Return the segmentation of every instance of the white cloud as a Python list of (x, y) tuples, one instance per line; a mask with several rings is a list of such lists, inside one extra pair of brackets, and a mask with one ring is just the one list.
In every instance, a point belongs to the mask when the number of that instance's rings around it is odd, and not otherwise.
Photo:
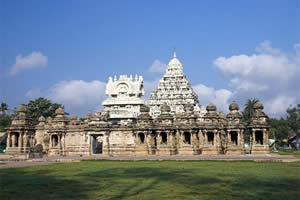
[(299, 79), (300, 75), (300, 53), (298, 50), (299, 43), (294, 45), (295, 53), (291, 54), (284, 53), (279, 49), (273, 48), (270, 41), (264, 41), (255, 49), (258, 54), (248, 55), (234, 55), (230, 57), (219, 57), (213, 62), (217, 69), (230, 78), (230, 85), (233, 87), (235, 95), (239, 100), (241, 102), (246, 102), (247, 99), (252, 98), (256, 98), (265, 103), (266, 110), (270, 115), (279, 116), (285, 113), (286, 109), (289, 105), (300, 101), (300, 89), (298, 85), (300, 85)]
[(200, 101), (201, 106), (202, 105), (207, 105), (211, 103), (215, 104), (216, 105), (218, 110), (224, 112), (224, 113), (228, 113), (228, 109), (229, 105), (231, 102), (230, 101), (233, 97), (234, 94), (230, 91), (225, 89), (221, 89), (217, 90), (213, 88), (209, 87), (206, 86), (202, 84), (198, 84), (198, 85), (193, 86), (194, 91), (197, 93)]
[(274, 48), (271, 46), (271, 42), (267, 40), (263, 41), (265, 42), (260, 43), (258, 47), (257, 46), (255, 50), (257, 50), (255, 51), (263, 54), (275, 54), (273, 55), (279, 54), (281, 53), (280, 49)]
[(294, 48), (297, 49), (299, 49), (300, 48), (300, 44), (294, 44)]
[(148, 71), (150, 72), (159, 73), (164, 73), (167, 67), (167, 65), (163, 63), (156, 59), (157, 60), (154, 60)]
[(277, 116), (281, 115), (286, 112), (287, 108), (291, 105), (294, 105), (296, 102), (296, 98), (294, 97), (279, 96), (275, 98), (265, 102), (265, 111), (272, 116)]
[(105, 97), (105, 93), (106, 83), (99, 81), (95, 80), (89, 82), (81, 80), (72, 80), (70, 81), (62, 81), (56, 84), (49, 89), (43, 92), (39, 89), (34, 89), (30, 90), (26, 93), (26, 97), (31, 99), (36, 98), (41, 96), (51, 100), (52, 102), (59, 103), (65, 106), (66, 112), (77, 113), (83, 115), (89, 111), (94, 112), (102, 110), (101, 104)]
[(33, 99), (43, 96), (43, 95), (40, 89), (38, 88), (33, 88), (35, 89), (31, 89), (27, 92), (26, 92), (25, 96), (30, 99)]
[(16, 62), (12, 67), (10, 73), (10, 75), (14, 75), (25, 70), (30, 69), (42, 68), (46, 66), (48, 61), (48, 60), (47, 56), (45, 56), (40, 52), (32, 52), (30, 55), (26, 56), (24, 56), (20, 55), (16, 56)]
[(95, 111), (96, 107), (100, 105), (105, 96), (105, 89), (106, 83), (99, 81), (95, 80), (90, 82), (88, 82), (81, 80), (73, 80), (71, 81), (62, 81), (52, 87), (49, 91), (47, 97), (55, 102), (61, 103), (66, 106), (66, 108), (74, 109), (83, 108), (87, 110)]

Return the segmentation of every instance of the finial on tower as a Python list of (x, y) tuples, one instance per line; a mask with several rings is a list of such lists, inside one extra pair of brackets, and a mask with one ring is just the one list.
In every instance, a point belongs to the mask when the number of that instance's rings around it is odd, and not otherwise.
[(176, 51), (174, 51), (173, 56), (173, 58), (176, 58)]

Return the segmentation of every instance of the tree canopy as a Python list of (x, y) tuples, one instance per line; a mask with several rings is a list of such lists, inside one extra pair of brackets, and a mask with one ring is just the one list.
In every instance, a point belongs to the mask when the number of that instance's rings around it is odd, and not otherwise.
[[(250, 124), (252, 116), (254, 115), (254, 107), (255, 103), (259, 101), (260, 100), (254, 99), (248, 99), (247, 104), (246, 102), (245, 107), (243, 111), (242, 112), (242, 121), (245, 126), (248, 126)], [(246, 141), (250, 141), (250, 130), (247, 129), (245, 132), (245, 139)]]
[(247, 104), (246, 102), (245, 107), (243, 111), (242, 110), (243, 123), (244, 121), (245, 125), (249, 125), (250, 122), (252, 117), (254, 114), (254, 107), (255, 103), (256, 103), (260, 100), (254, 99), (248, 99)]
[[(300, 130), (300, 104), (296, 105), (298, 106), (293, 107), (289, 107), (286, 112), (286, 117), (281, 117), (280, 119), (274, 118), (269, 118), (267, 119), (269, 126), (270, 124), (269, 134), (269, 138), (279, 139), (279, 140), (288, 138), (289, 136), (296, 135)], [(252, 117), (254, 113), (254, 104), (260, 100), (254, 99), (249, 99), (245, 105), (245, 107), (242, 113), (243, 122), (247, 127), (250, 123)], [(245, 135), (245, 139), (247, 140), (248, 139), (250, 134), (249, 130), (246, 130)]]
[(65, 108), (61, 104), (53, 103), (49, 100), (41, 97), (34, 100), (30, 100), (28, 104), (26, 104), (27, 108), (27, 116), (33, 120), (33, 125), (39, 124), (38, 123), (38, 119), (40, 116), (44, 116), (45, 118), (50, 117), (54, 118), (55, 116), (55, 110), (59, 108), (60, 107)]
[(297, 134), (298, 131), (300, 131), (300, 104), (299, 104), (295, 107), (289, 107), (287, 110), (287, 118), (286, 118), (288, 125), (289, 126), (291, 130), (293, 135)]
[(4, 102), (2, 102), (0, 108), (0, 110), (2, 114), (6, 114), (6, 112), (8, 109), (8, 105)]
[(2, 102), (0, 108), (1, 113), (0, 116), (0, 132), (3, 132), (6, 127), (10, 125), (11, 121), (11, 116), (6, 113), (6, 112), (8, 109), (8, 105), (4, 102)]

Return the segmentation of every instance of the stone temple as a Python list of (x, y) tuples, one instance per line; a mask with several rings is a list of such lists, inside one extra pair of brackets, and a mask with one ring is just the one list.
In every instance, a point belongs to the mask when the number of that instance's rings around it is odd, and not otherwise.
[(263, 105), (258, 101), (254, 106), (255, 111), (250, 124), (247, 128), (241, 121), (238, 104), (232, 102), (229, 107), (229, 114), (218, 113), (215, 105), (210, 104), (205, 107), (200, 106), (198, 98), (188, 81), (183, 71), (183, 66), (175, 54), (169, 63), (165, 73), (157, 87), (151, 94), (150, 99), (146, 102), (141, 98), (144, 94), (144, 86), (142, 76), (129, 77), (125, 75), (110, 77), (106, 87), (107, 99), (103, 101), (104, 111), (94, 114), (86, 114), (83, 120), (79, 120), (76, 115), (65, 116), (63, 108), (56, 109), (56, 117), (46, 119), (41, 115), (38, 125), (33, 126), (31, 119), (26, 116), (27, 106), (19, 106), (18, 114), (13, 120), (11, 125), (6, 130), (8, 134), (6, 152), (14, 154), (19, 153), (29, 153), (34, 151), (38, 145), (42, 147), (42, 151), (49, 155), (93, 155), (97, 154), (112, 155), (174, 155), (178, 154), (185, 155), (210, 154), (244, 154), (244, 134), (246, 129), (250, 130), (250, 153), (256, 154), (269, 152), (268, 139), (269, 126), (266, 121), (267, 117), (263, 111)]
[(150, 114), (154, 117), (158, 117), (161, 113), (160, 109), (161, 105), (166, 104), (170, 106), (171, 110), (171, 114), (173, 115), (177, 113), (184, 112), (184, 105), (189, 104), (193, 105), (195, 111), (201, 114), (205, 113), (205, 109), (200, 112), (200, 106), (197, 94), (193, 90), (186, 77), (183, 71), (183, 66), (179, 60), (176, 56), (175, 52), (173, 58), (169, 63), (166, 72), (163, 77), (160, 81), (157, 89), (152, 92), (148, 104), (150, 108)]

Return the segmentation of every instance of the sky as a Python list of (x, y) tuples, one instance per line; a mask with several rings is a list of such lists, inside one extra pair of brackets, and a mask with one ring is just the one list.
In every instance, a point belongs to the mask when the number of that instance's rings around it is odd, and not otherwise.
[(228, 106), (234, 99), (243, 108), (248, 99), (253, 98), (260, 100), (264, 104), (266, 114), (273, 117), (284, 116), (287, 108), (300, 103), (300, 1), (269, 0), (233, 1), (199, 1), (167, 0), (163, 1), (129, 0), (94, 0), (85, 1), (77, 0), (21, 0), (17, 1), (7, 0), (0, 0), (0, 102), (6, 102), (11, 109), (39, 97), (43, 97), (64, 105), (67, 112), (81, 116), (89, 111), (94, 112), (102, 110), (101, 102), (105, 99), (105, 87), (109, 76), (125, 74), (142, 75), (145, 79), (146, 99), (157, 84), (174, 52), (182, 63), (184, 71), (194, 90), (198, 94), (200, 103), (204, 106), (210, 103), (216, 104), (218, 110), (228, 114)]

